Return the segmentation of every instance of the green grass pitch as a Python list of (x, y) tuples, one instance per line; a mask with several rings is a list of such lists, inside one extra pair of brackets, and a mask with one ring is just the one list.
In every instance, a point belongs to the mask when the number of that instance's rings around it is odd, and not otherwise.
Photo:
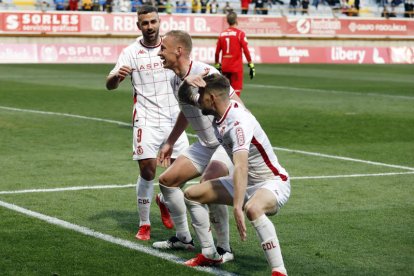
[[(128, 126), (131, 116), (132, 99), (130, 85), (127, 81), (115, 92), (105, 91), (105, 77), (113, 65), (3, 65), (0, 72), (0, 275), (202, 275), (206, 274), (271, 275), (252, 227), (248, 224), (248, 240), (241, 243), (232, 216), (230, 221), (232, 246), (236, 257), (235, 261), (212, 270), (196, 270), (180, 265), (181, 261), (193, 257), (196, 252), (163, 252), (171, 255), (160, 255), (158, 251), (150, 251), (151, 242), (171, 237), (175, 231), (163, 229), (156, 205), (151, 206), (152, 238), (148, 243), (134, 240), (138, 221), (134, 186), (138, 173), (137, 164), (131, 160), (131, 130)], [(249, 80), (246, 73), (242, 98), (266, 131), (282, 164), (292, 176), (292, 195), (278, 216), (270, 217), (276, 226), (286, 266), (290, 275), (414, 275), (414, 67), (410, 65), (257, 65), (257, 78)], [(51, 192), (51, 188), (66, 188)]]

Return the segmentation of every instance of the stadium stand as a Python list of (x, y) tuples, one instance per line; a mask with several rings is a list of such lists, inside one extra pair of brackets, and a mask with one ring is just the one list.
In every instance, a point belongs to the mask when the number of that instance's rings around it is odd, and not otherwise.
[[(414, 17), (413, 8), (414, 0), (309, 0), (294, 0), (297, 4), (296, 8), (292, 7), (290, 0), (266, 0), (262, 8), (255, 9), (255, 1), (264, 1), (262, 0), (252, 0), (249, 6), (248, 14), (258, 13), (262, 10), (266, 10), (266, 14), (274, 16), (290, 16), (335, 17), (357, 16), (364, 17)], [(59, 10), (59, 6), (63, 4), (67, 10), (69, 0), (0, 0), (0, 10)], [(182, 0), (174, 1), (152, 0), (154, 4), (160, 7), (160, 12), (201, 13), (199, 0)], [(134, 12), (137, 5), (142, 5), (141, 0), (114, 0), (112, 3), (112, 12)], [(236, 12), (241, 14), (241, 7), (240, 0), (218, 0), (218, 14), (223, 14), (223, 9), (227, 3)], [(105, 1), (99, 0), (93, 0), (93, 7), (86, 10), (96, 11), (100, 11), (104, 10)], [(82, 10), (84, 0), (79, 0), (78, 9)], [(359, 9), (355, 8), (358, 6), (357, 1), (359, 2)], [(302, 5), (302, 3), (309, 3)]]

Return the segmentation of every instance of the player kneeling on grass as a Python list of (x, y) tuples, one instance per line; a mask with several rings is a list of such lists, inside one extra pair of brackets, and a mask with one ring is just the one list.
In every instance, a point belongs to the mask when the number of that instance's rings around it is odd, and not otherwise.
[(286, 170), (280, 165), (267, 136), (254, 116), (241, 105), (229, 98), (229, 83), (226, 78), (218, 74), (213, 74), (203, 78), (199, 86), (199, 96), (194, 94), (193, 90), (185, 82), (179, 90), (180, 100), (198, 98), (197, 102), (204, 115), (213, 115), (215, 119), (215, 132), (219, 140), (234, 163), (234, 176), (227, 176), (212, 180), (206, 181), (196, 186), (189, 187), (185, 191), (185, 200), (190, 212), (195, 231), (202, 247), (202, 253), (185, 263), (189, 266), (212, 265), (221, 264), (221, 258), (217, 253), (208, 223), (208, 212), (205, 204), (219, 204), (232, 205), (236, 224), (242, 241), (247, 239), (244, 212), (255, 229), (268, 262), (272, 269), (272, 275), (287, 275), (283, 260), (279, 243), (274, 225), (267, 216), (276, 214), (281, 207), (286, 203), (290, 195), (290, 181)]

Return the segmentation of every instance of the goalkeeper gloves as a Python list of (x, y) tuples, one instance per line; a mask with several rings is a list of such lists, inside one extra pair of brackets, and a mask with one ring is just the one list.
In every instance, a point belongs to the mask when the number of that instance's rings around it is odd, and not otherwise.
[(250, 75), (250, 79), (253, 79), (255, 76), (255, 67), (253, 63), (249, 63), (248, 66), (250, 70), (249, 75)]
[(221, 64), (219, 63), (217, 63), (213, 66), (221, 73), (222, 72), (221, 68)]

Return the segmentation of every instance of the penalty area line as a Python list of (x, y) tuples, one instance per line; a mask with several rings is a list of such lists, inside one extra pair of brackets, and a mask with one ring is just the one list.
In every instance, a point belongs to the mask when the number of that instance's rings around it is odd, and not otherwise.
[[(124, 185), (98, 185), (80, 186), (66, 187), (54, 188), (32, 189), (19, 190), (5, 191), (0, 191), (0, 195), (20, 194), (33, 193), (61, 192), (66, 191), (94, 190), (107, 189), (118, 189), (136, 187), (136, 184), (126, 184)], [(405, 175), (414, 174), (414, 172), (394, 172), (382, 173), (360, 174), (336, 175), (307, 176), (295, 176), (289, 178), (292, 180), (301, 180), (324, 179), (345, 178), (368, 177), (388, 176), (401, 175)], [(186, 185), (193, 185), (199, 183), (198, 181), (189, 181)], [(154, 183), (154, 186), (158, 186), (160, 183)]]
[[(86, 227), (78, 225), (53, 217), (49, 216), (33, 211), (24, 208), (10, 203), (5, 202), (0, 200), (0, 206), (8, 209), (25, 215), (31, 217), (41, 220), (50, 224), (74, 231), (75, 232), (98, 239), (127, 248), (134, 250), (166, 260), (177, 264), (184, 265), (183, 263), (185, 260), (174, 255), (166, 253), (141, 245), (137, 243), (122, 239), (106, 234), (102, 233)], [(216, 275), (233, 276), (237, 274), (232, 273), (213, 267), (192, 267), (193, 269), (210, 273)]]

